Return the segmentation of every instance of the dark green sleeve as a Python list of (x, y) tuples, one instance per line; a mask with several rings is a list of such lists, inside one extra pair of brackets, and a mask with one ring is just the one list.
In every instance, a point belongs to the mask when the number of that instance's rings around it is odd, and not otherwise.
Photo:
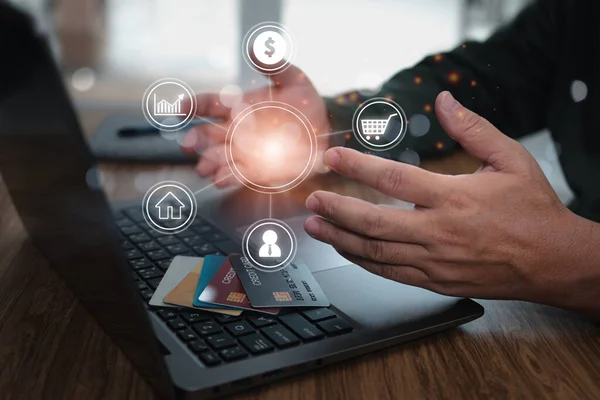
[[(436, 97), (441, 91), (448, 90), (464, 105), (486, 118), (506, 134), (516, 138), (546, 127), (546, 101), (549, 97), (559, 41), (562, 10), (565, 0), (538, 0), (521, 12), (515, 20), (495, 33), (486, 42), (468, 42), (447, 53), (429, 56), (413, 67), (399, 72), (383, 85), (378, 94), (368, 97), (353, 91), (334, 98), (325, 99), (329, 112), (333, 132), (350, 130), (353, 113), (360, 103), (371, 97), (388, 97), (397, 102), (404, 110), (409, 120), (416, 114), (424, 114), (432, 125), (428, 133), (421, 137), (411, 136), (409, 123), (409, 131), (401, 144), (390, 152), (388, 156), (398, 159), (399, 154), (408, 148), (417, 152), (421, 157), (447, 153), (458, 146), (441, 128), (433, 110)], [(363, 150), (352, 135), (342, 135), (335, 144)]]

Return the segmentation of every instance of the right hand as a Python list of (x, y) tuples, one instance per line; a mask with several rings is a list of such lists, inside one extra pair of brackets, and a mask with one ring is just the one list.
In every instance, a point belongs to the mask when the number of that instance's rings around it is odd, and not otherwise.
[[(182, 146), (183, 151), (189, 154), (202, 153), (195, 171), (203, 178), (211, 177), (216, 186), (222, 188), (235, 184), (237, 180), (231, 173), (225, 157), (225, 142), (228, 128), (237, 115), (250, 105), (270, 100), (287, 104), (301, 111), (311, 123), (317, 134), (330, 131), (325, 103), (310, 81), (300, 69), (292, 65), (283, 72), (270, 76), (272, 85), (270, 94), (268, 86), (244, 93), (239, 103), (229, 108), (221, 103), (218, 93), (197, 94), (197, 115), (203, 117), (219, 118), (223, 121), (216, 126), (208, 123), (193, 127), (185, 137)], [(269, 167), (260, 162), (267, 157), (258, 150), (254, 152), (255, 158), (242, 150), (245, 159), (241, 162), (247, 169), (246, 173), (253, 176), (257, 183), (269, 184), (273, 181), (283, 181), (294, 179), (298, 174), (297, 164), (302, 165), (301, 156), (310, 145), (307, 141), (302, 141), (293, 146), (282, 146), (285, 153), (281, 158), (285, 160), (284, 167), (274, 166)], [(256, 141), (249, 142), (259, 142), (271, 119), (262, 117), (252, 124), (250, 135), (256, 135)], [(329, 148), (329, 140), (325, 139), (318, 143), (320, 154)], [(298, 163), (294, 162), (294, 154), (298, 155)]]

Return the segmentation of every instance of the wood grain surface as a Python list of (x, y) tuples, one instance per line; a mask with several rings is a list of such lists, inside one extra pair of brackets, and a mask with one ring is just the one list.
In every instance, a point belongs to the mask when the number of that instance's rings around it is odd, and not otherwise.
[[(487, 311), (484, 317), (457, 329), (329, 367), (238, 395), (238, 399), (584, 399), (600, 399), (600, 328), (584, 318), (562, 310), (519, 302), (481, 301)], [(150, 399), (154, 396), (151, 389), (33, 247), (24, 230), (0, 178), (0, 399)], [(110, 199), (139, 197), (148, 184), (162, 178), (173, 178), (191, 182), (196, 187), (200, 183), (190, 167), (109, 165), (102, 168), (105, 187)], [(378, 194), (343, 180), (321, 177), (304, 186), (299, 195), (304, 196), (316, 188), (324, 187), (375, 201), (385, 201)], [(448, 158), (424, 163), (425, 168), (439, 172), (453, 174), (472, 172), (479, 164), (462, 152)], [(88, 131), (99, 122), (100, 116), (91, 113), (83, 122)]]

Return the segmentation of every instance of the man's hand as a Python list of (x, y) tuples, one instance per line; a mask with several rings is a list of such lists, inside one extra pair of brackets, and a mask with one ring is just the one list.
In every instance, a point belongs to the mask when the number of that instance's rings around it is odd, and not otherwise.
[(483, 167), (473, 175), (446, 176), (429, 172), (415, 167), (362, 154), (348, 149), (334, 148), (325, 153), (325, 164), (340, 174), (373, 187), (387, 195), (416, 204), (411, 210), (381, 206), (323, 191), (313, 193), (306, 201), (306, 206), (320, 216), (306, 220), (305, 229), (312, 237), (330, 244), (347, 259), (374, 273), (399, 282), (424, 288), (447, 295), (482, 298), (517, 299), (600, 313), (600, 230), (598, 225), (576, 216), (562, 205), (534, 159), (519, 143), (505, 136), (487, 121), (460, 105), (448, 92), (437, 97), (436, 112), (443, 127), (467, 152), (483, 161)]
[[(223, 106), (217, 93), (199, 94), (197, 98), (197, 116), (217, 118), (223, 121), (217, 125), (205, 124), (192, 128), (185, 138), (181, 149), (190, 154), (202, 153), (196, 171), (202, 177), (211, 177), (218, 187), (225, 187), (235, 183), (236, 179), (232, 176), (225, 157), (225, 142), (227, 130), (237, 114), (252, 104), (268, 101), (282, 102), (296, 108), (308, 118), (317, 133), (329, 132), (329, 124), (325, 104), (310, 81), (301, 70), (293, 65), (277, 75), (271, 75), (272, 87), (264, 87), (244, 94), (240, 102), (230, 107)], [(279, 116), (260, 115), (258, 120), (253, 120), (241, 129), (246, 136), (245, 142), (250, 146), (242, 146), (236, 154), (236, 163), (244, 166), (246, 174), (254, 177), (252, 181), (261, 184), (270, 184), (272, 180), (289, 181), (298, 175), (298, 167), (303, 167), (306, 162), (305, 152), (310, 151), (310, 143), (306, 139), (294, 144), (287, 141), (271, 150), (277, 154), (264, 154), (268, 146), (257, 146), (252, 149), (252, 143), (269, 140), (265, 136), (274, 121)], [(273, 165), (265, 164), (265, 160), (272, 160), (275, 157), (285, 161), (285, 165), (278, 165), (273, 160)], [(328, 146), (326, 138), (318, 145), (323, 152)], [(298, 165), (294, 165), (294, 159), (298, 159)], [(286, 121), (277, 121), (284, 126)]]

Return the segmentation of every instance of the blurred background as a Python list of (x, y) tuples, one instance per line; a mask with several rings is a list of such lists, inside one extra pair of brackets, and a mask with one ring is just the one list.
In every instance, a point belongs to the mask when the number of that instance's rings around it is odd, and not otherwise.
[[(429, 54), (451, 49), (468, 39), (483, 40), (500, 25), (509, 20), (532, 0), (90, 0), (10, 0), (34, 16), (39, 30), (48, 36), (55, 56), (62, 69), (65, 82), (79, 111), (139, 111), (141, 98), (147, 87), (158, 78), (172, 77), (184, 80), (196, 91), (219, 91), (227, 85), (235, 84), (245, 89), (258, 86), (267, 82), (247, 67), (241, 52), (241, 41), (248, 30), (257, 23), (268, 21), (280, 22), (292, 33), (298, 50), (294, 62), (304, 70), (323, 95), (332, 95), (351, 89), (376, 87), (400, 69), (409, 67)], [(568, 202), (572, 195), (566, 184), (557, 160), (557, 152), (547, 133), (543, 132), (522, 140), (527, 148), (533, 153), (563, 201)]]

